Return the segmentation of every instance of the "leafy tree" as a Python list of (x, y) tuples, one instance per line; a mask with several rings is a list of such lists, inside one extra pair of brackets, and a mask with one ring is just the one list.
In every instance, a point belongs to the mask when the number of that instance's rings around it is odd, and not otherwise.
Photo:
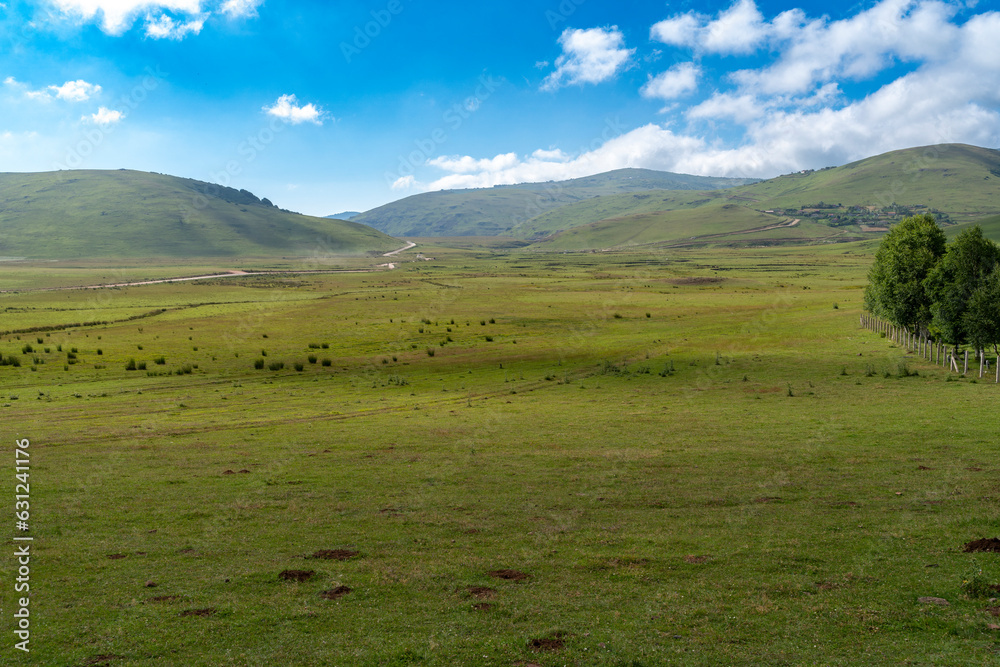
[(960, 233), (948, 246), (945, 255), (929, 274), (924, 285), (933, 302), (931, 308), (932, 318), (931, 327), (934, 332), (940, 334), (944, 340), (954, 345), (970, 341), (970, 326), (979, 315), (969, 316), (968, 310), (974, 294), (983, 287), (1000, 260), (1000, 246), (984, 236), (981, 228), (977, 226)]
[(925, 287), (925, 279), (945, 253), (946, 237), (932, 215), (921, 214), (904, 219), (887, 234), (876, 252), (875, 261), (869, 272), (869, 282), (864, 295), (866, 309), (898, 326), (916, 330), (925, 327), (931, 320), (931, 309), (932, 300)]
[(1000, 356), (1000, 266), (997, 266), (972, 295), (963, 316), (963, 325), (967, 333), (968, 339), (977, 349), (986, 349), (991, 345), (995, 352)]

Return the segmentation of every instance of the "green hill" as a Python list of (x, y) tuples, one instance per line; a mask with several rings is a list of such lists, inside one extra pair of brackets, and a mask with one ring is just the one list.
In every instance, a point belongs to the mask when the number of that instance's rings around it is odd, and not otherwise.
[[(1000, 151), (965, 145), (952, 144), (895, 151), (838, 167), (796, 173), (742, 187), (704, 192), (671, 192), (655, 191), (598, 197), (570, 204), (537, 216), (513, 229), (515, 235), (535, 241), (538, 248), (571, 249), (612, 247), (640, 243), (685, 243), (744, 244), (754, 242), (848, 241), (875, 237), (901, 217), (919, 212), (933, 212), (945, 223), (971, 223), (1000, 213)], [(757, 232), (757, 228), (793, 218), (801, 220), (797, 226)], [(1000, 224), (994, 221), (986, 232), (1000, 238)]]
[(353, 217), (352, 221), (369, 225), (393, 236), (495, 236), (511, 234), (513, 229), (539, 215), (562, 206), (600, 196), (650, 190), (710, 190), (747, 184), (755, 179), (710, 178), (641, 169), (623, 169), (588, 177), (558, 182), (522, 184), (484, 189), (454, 190), (418, 194), (371, 210)]
[(279, 255), (351, 255), (395, 249), (400, 242), (359, 223), (310, 217), (278, 209), (266, 199), (259, 199), (252, 193), (189, 179), (128, 170), (108, 171), (82, 170), (23, 174), (0, 174), (0, 256), (53, 259), (137, 257), (208, 257), (231, 256), (259, 257)]

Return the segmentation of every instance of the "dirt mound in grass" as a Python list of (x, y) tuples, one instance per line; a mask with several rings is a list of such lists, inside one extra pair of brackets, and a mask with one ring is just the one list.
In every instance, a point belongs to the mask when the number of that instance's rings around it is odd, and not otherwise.
[(987, 612), (993, 616), (998, 617), (1000, 617), (1000, 607), (990, 607), (986, 609), (986, 613)]
[(515, 570), (509, 569), (503, 569), (501, 570), (496, 570), (488, 572), (488, 576), (495, 578), (511, 581), (522, 581), (531, 578), (529, 574)]
[(211, 616), (215, 614), (217, 610), (213, 608), (207, 608), (203, 609), (191, 609), (183, 611), (180, 614), (181, 617), (206, 617)]
[(311, 570), (286, 570), (279, 573), (278, 577), (280, 580), (287, 581), (304, 582), (310, 580), (315, 575), (315, 571)]
[(472, 605), (473, 610), (480, 611), (487, 611), (493, 608), (495, 605), (491, 603), (483, 602), (479, 602), (481, 603), (476, 603)]
[(496, 597), (497, 592), (492, 588), (480, 586), (466, 588), (468, 592), (472, 597), (479, 599), (492, 599)]
[(528, 643), (529, 648), (537, 652), (557, 651), (563, 649), (565, 645), (568, 633), (562, 631), (558, 631), (547, 636), (547, 637), (531, 639)]
[(101, 654), (89, 658), (82, 664), (92, 667), (104, 667), (110, 664), (113, 660), (125, 659), (123, 656), (112, 654)]
[(971, 541), (964, 546), (964, 551), (968, 553), (979, 552), (989, 552), (1000, 553), (1000, 538), (985, 538), (979, 540)]
[(320, 550), (315, 552), (306, 558), (329, 560), (345, 561), (358, 556), (360, 552), (351, 550), (341, 549), (334, 550)]
[(107, 555), (107, 559), (116, 560), (123, 559), (127, 558), (127, 554), (111, 554)]
[(321, 592), (320, 595), (321, 599), (336, 600), (352, 592), (352, 589), (346, 586), (342, 585), (333, 589)]
[(704, 564), (709, 560), (709, 556), (705, 555), (688, 555), (684, 557), (685, 561), (690, 564)]

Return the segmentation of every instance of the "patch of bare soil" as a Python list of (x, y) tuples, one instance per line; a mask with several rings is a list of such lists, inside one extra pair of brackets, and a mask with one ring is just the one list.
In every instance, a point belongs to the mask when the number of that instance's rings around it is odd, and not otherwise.
[(563, 631), (559, 631), (542, 638), (537, 638), (529, 640), (528, 645), (533, 651), (540, 652), (550, 652), (564, 649), (568, 633)]
[(1000, 606), (996, 607), (992, 607), (986, 608), (986, 612), (996, 617), (1000, 617)]
[(360, 552), (351, 550), (341, 549), (337, 549), (333, 550), (319, 550), (306, 558), (328, 560), (345, 561), (358, 556)]
[(964, 546), (964, 551), (968, 553), (979, 552), (989, 552), (1000, 553), (1000, 538), (985, 538), (979, 540), (971, 541)]
[(213, 608), (206, 608), (202, 609), (191, 609), (183, 611), (180, 614), (181, 617), (206, 617), (211, 616), (215, 614), (217, 610)]
[(231, 470), (232, 469), (227, 469), (221, 474), (226, 475), (232, 475), (236, 474), (235, 471)]
[(685, 562), (692, 564), (703, 564), (707, 562), (710, 557), (706, 555), (688, 555), (684, 557)]
[(352, 592), (352, 589), (346, 586), (342, 585), (330, 590), (321, 592), (320, 595), (321, 599), (336, 600)]
[(176, 595), (163, 595), (150, 598), (149, 601), (154, 602), (171, 602), (180, 600), (182, 596)]
[(489, 587), (477, 586), (467, 588), (468, 593), (475, 598), (486, 600), (495, 598), (497, 593), (495, 590)]
[(479, 602), (481, 603), (476, 603), (472, 605), (473, 610), (480, 611), (487, 611), (493, 608), (495, 605), (491, 603), (483, 602)]
[(782, 497), (763, 496), (765, 497), (759, 497), (754, 499), (754, 502), (760, 504), (765, 504), (773, 502), (780, 501)]
[(127, 558), (127, 554), (109, 554), (106, 558), (113, 560), (117, 560)]
[(112, 654), (101, 654), (89, 658), (82, 664), (92, 667), (102, 667), (110, 664), (114, 660), (124, 659), (123, 656)]
[(310, 580), (315, 575), (315, 571), (311, 570), (286, 570), (279, 573), (278, 577), (280, 580), (287, 581), (304, 582)]
[(503, 569), (501, 570), (496, 570), (488, 572), (488, 575), (495, 578), (511, 581), (522, 581), (530, 578), (530, 575), (516, 570), (508, 569)]

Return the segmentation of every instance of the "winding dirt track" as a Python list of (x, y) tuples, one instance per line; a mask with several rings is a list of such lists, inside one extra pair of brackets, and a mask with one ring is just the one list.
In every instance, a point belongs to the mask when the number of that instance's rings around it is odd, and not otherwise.
[[(357, 273), (366, 273), (396, 269), (395, 264), (382, 264), (375, 268), (368, 269), (318, 270), (284, 270), (249, 272), (238, 270), (231, 270), (226, 273), (131, 282), (113, 283), (94, 285), (56, 287), (46, 288), (33, 288), (17, 290), (0, 290), (1, 293), (36, 292), (77, 290), (94, 290), (99, 289), (141, 286), (190, 281), (251, 276), (319, 274)], [(415, 243), (410, 242), (404, 247), (385, 254), (382, 256), (392, 256), (415, 247)]]

